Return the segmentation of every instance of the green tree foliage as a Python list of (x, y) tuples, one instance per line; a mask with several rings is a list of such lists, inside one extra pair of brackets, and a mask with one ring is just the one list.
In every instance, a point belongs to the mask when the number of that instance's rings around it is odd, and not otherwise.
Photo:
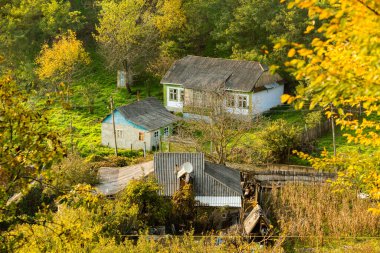
[[(275, 64), (286, 61), (286, 51), (282, 50), (274, 49), (275, 42), (280, 39), (296, 39), (300, 41), (307, 41), (308, 37), (303, 32), (306, 27), (305, 21), (307, 16), (305, 11), (297, 9), (288, 9), (285, 4), (280, 4), (278, 0), (240, 0), (237, 6), (234, 10), (231, 18), (226, 25), (225, 29), (214, 32), (214, 34), (220, 41), (217, 46), (219, 50), (229, 52), (230, 58), (258, 61), (268, 64)], [(289, 76), (285, 71), (285, 67), (278, 70), (282, 76), (289, 78)]]
[(322, 111), (313, 111), (315, 112), (311, 112), (305, 115), (304, 119), (305, 123), (308, 128), (312, 128), (317, 126), (322, 122), (323, 116)]
[(16, 83), (9, 76), (3, 76), (0, 80), (0, 180), (0, 223), (14, 218), (14, 210), (8, 210), (7, 203), (8, 199), (14, 194), (26, 189), (28, 184), (36, 180), (40, 180), (44, 173), (54, 161), (61, 158), (64, 152), (58, 134), (50, 130), (48, 121), (44, 114), (33, 108), (24, 92), (18, 90)]
[(173, 194), (172, 201), (172, 215), (171, 222), (174, 222), (182, 224), (186, 224), (188, 225), (194, 220), (195, 216), (194, 210), (195, 206), (195, 196), (192, 187), (194, 187), (190, 184), (187, 184)]
[(70, 2), (66, 0), (5, 0), (0, 3), (0, 52), (5, 55), (9, 62), (17, 63), (17, 61), (33, 58), (35, 53), (39, 50), (40, 46), (44, 41), (56, 36), (58, 33), (67, 31), (69, 29), (75, 30), (80, 28), (81, 17), (79, 12), (71, 10)]
[(164, 224), (169, 212), (170, 208), (167, 204), (163, 197), (158, 194), (158, 191), (161, 189), (153, 177), (149, 177), (142, 180), (132, 180), (127, 186), (120, 194), (117, 199), (121, 201), (126, 209), (133, 208), (137, 208), (138, 211), (137, 218), (139, 222), (142, 226), (149, 225), (157, 225)]
[(258, 137), (251, 148), (254, 156), (259, 160), (256, 162), (275, 162), (273, 163), (287, 162), (291, 153), (292, 149), (297, 147), (300, 143), (301, 128), (297, 126), (293, 125), (282, 119), (278, 119), (278, 120), (267, 123), (259, 133)]
[(76, 185), (80, 184), (84, 184), (95, 185), (98, 181), (97, 170), (92, 167), (85, 159), (76, 154), (70, 154), (67, 158), (63, 159), (60, 163), (53, 166), (51, 170), (51, 174), (50, 177), (52, 181), (52, 185), (59, 191), (63, 192), (69, 190)]
[(156, 1), (134, 0), (125, 0), (119, 1), (108, 0), (100, 2), (101, 11), (100, 14), (99, 25), (96, 27), (97, 33), (95, 37), (101, 48), (103, 54), (107, 60), (109, 67), (115, 69), (122, 68), (127, 74), (126, 86), (129, 92), (131, 92), (130, 85), (133, 85), (133, 76), (143, 71), (147, 67), (148, 63), (158, 56), (160, 40), (173, 31), (182, 25), (185, 21), (181, 8), (181, 1), (177, 0), (160, 0)]

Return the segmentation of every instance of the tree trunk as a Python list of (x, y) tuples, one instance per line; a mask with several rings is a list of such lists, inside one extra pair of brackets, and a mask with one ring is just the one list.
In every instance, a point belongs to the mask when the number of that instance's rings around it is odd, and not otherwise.
[(130, 86), (132, 85), (133, 81), (133, 77), (132, 73), (131, 68), (128, 63), (127, 60), (124, 60), (123, 63), (124, 70), (127, 76), (125, 83), (126, 88), (129, 94), (132, 94), (132, 91)]

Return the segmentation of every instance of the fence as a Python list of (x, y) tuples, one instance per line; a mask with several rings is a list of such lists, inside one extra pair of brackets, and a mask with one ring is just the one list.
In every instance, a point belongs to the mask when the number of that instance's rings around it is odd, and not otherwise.
[(305, 127), (305, 128), (301, 135), (301, 143), (307, 143), (311, 141), (315, 140), (320, 137), (326, 133), (330, 131), (331, 122), (330, 120), (326, 120), (328, 121), (321, 122), (316, 126), (312, 128), (307, 128), (306, 124)]

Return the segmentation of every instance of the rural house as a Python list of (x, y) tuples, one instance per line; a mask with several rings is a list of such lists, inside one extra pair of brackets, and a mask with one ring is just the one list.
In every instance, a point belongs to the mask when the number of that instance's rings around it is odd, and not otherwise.
[(163, 187), (161, 194), (165, 196), (171, 196), (181, 187), (184, 180), (192, 183), (196, 201), (198, 206), (209, 206), (216, 207), (221, 206), (238, 207), (242, 207), (242, 200), (241, 177), (240, 172), (226, 166), (217, 164), (210, 163), (205, 161), (203, 153), (155, 153), (154, 160), (154, 172), (159, 184)]
[[(161, 138), (171, 135), (173, 128), (173, 124), (180, 119), (167, 110), (166, 110), (159, 100), (151, 97), (131, 104), (119, 107), (114, 110), (114, 116), (116, 136), (117, 144), (119, 148), (125, 148), (137, 150), (145, 148), (148, 151), (155, 150), (159, 147)], [(102, 145), (112, 147), (114, 147), (114, 133), (112, 121), (112, 114), (109, 114), (102, 122)]]
[(161, 81), (163, 85), (164, 103), (165, 107), (170, 111), (179, 112), (183, 112), (184, 116), (192, 112), (191, 108), (201, 108), (212, 98), (211, 94), (222, 91), (226, 94), (224, 103), (227, 111), (237, 114), (248, 115), (252, 115), (266, 111), (273, 107), (281, 104), (280, 98), (284, 91), (284, 85), (279, 82), (283, 79), (277, 74), (271, 74), (267, 66), (258, 62), (193, 56), (189, 55), (175, 62), (167, 72)]

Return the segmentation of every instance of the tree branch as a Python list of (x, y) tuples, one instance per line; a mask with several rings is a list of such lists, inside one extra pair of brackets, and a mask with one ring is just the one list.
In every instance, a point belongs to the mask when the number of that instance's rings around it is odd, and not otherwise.
[(362, 5), (366, 7), (366, 8), (372, 12), (377, 16), (380, 16), (380, 13), (378, 11), (364, 3), (364, 1), (362, 0), (358, 0), (356, 1), (362, 4)]

